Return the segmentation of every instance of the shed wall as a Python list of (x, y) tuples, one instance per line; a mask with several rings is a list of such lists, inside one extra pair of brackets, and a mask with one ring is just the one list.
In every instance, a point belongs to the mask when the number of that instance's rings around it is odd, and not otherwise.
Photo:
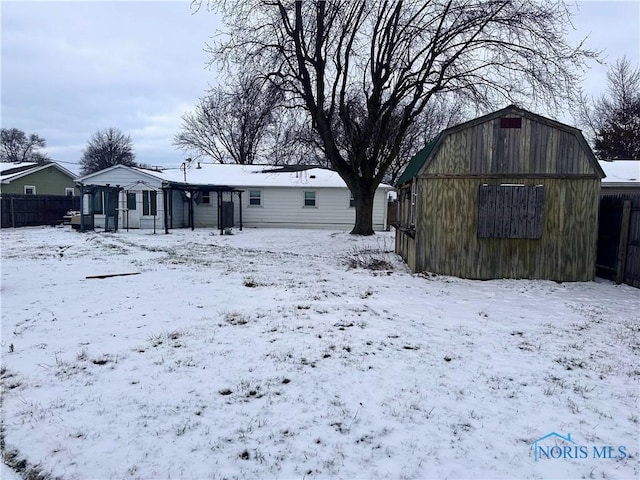
[[(525, 278), (548, 279), (560, 281), (588, 281), (594, 278), (597, 232), (598, 203), (600, 184), (599, 179), (583, 178), (513, 177), (497, 178), (486, 177), (449, 178), (418, 178), (418, 217), (416, 223), (416, 263), (414, 271), (427, 271), (476, 279), (507, 278)], [(478, 188), (482, 184), (515, 183), (529, 185), (544, 185), (545, 195), (543, 214), (543, 230), (541, 239), (478, 238)]]

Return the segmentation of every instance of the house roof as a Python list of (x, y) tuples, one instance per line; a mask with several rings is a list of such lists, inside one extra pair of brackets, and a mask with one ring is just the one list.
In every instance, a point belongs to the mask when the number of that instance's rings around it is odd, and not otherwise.
[(605, 174), (583, 136), (581, 130), (573, 127), (518, 107), (513, 104), (502, 109), (457, 125), (448, 128), (444, 130), (432, 141), (414, 156), (410, 161), (402, 176), (395, 182), (397, 187), (409, 181), (417, 175), (423, 168), (432, 159), (447, 135), (502, 117), (508, 114), (515, 114), (527, 118), (533, 119), (538, 122), (567, 132), (576, 136), (579, 142), (588, 154), (589, 160), (597, 174), (601, 179)]
[[(318, 188), (326, 187), (347, 188), (343, 179), (334, 171), (325, 168), (264, 165), (248, 165), (199, 163), (198, 165), (191, 165), (186, 168), (186, 174), (183, 168), (168, 169), (161, 171), (148, 170), (137, 168), (117, 166), (76, 179), (76, 181), (88, 184), (93, 176), (103, 174), (114, 168), (129, 168), (143, 175), (152, 177), (174, 185), (222, 186), (238, 188), (243, 187), (295, 187)], [(380, 187), (387, 189), (393, 189), (388, 185), (382, 183)]]
[(626, 185), (631, 184), (640, 187), (640, 160), (624, 160), (608, 161), (600, 160), (599, 163), (607, 176), (602, 180), (603, 184), (624, 184)]
[[(240, 187), (317, 187), (338, 187), (343, 189), (346, 185), (342, 179), (336, 172), (321, 168), (311, 168), (300, 171), (290, 171), (269, 165), (205, 164), (200, 164), (200, 168), (192, 167), (186, 171), (187, 184), (222, 185)], [(176, 170), (165, 170), (161, 175), (163, 179), (176, 183), (184, 183), (185, 174), (181, 168)]]
[(74, 178), (75, 174), (61, 166), (55, 162), (51, 162), (40, 164), (31, 162), (13, 163), (8, 163), (4, 162), (0, 164), (0, 182), (6, 184), (23, 177), (48, 168), (54, 168), (69, 176), (70, 178)]
[(135, 167), (131, 167), (123, 165), (115, 165), (105, 169), (85, 175), (86, 176), (77, 177), (73, 180), (77, 183), (87, 184), (91, 184), (91, 180), (95, 178), (103, 175), (115, 170), (129, 170), (140, 174), (146, 177), (151, 180), (155, 180), (157, 181), (163, 179), (158, 175), (162, 172), (154, 170), (148, 170), (140, 168)]

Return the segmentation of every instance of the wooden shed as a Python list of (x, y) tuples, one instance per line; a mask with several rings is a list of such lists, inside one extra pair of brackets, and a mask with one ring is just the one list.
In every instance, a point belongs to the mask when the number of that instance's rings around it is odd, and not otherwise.
[(594, 279), (600, 182), (604, 174), (580, 130), (514, 106), (506, 108), (445, 130), (413, 157), (397, 184), (399, 192), (399, 210), (396, 238), (396, 252), (402, 256), (414, 273), (423, 271), (474, 279), (516, 278), (547, 279), (559, 281), (586, 281)]

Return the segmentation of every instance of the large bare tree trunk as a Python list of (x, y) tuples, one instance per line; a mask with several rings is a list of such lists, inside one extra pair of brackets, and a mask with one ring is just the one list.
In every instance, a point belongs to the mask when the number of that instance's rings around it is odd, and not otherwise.
[(376, 189), (371, 187), (370, 183), (360, 177), (354, 176), (349, 178), (349, 185), (355, 200), (355, 222), (354, 227), (350, 233), (358, 235), (374, 235), (373, 220), (373, 208)]
[(375, 233), (373, 227), (373, 196), (362, 196), (355, 196), (356, 204), (356, 214), (354, 227), (350, 233), (360, 235), (372, 235)]

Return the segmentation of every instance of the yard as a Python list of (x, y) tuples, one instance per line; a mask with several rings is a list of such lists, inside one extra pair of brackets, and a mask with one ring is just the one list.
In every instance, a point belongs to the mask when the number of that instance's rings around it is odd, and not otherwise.
[[(310, 230), (247, 230), (223, 236), (212, 230), (175, 230), (169, 235), (140, 231), (80, 234), (68, 228), (2, 229), (2, 431), (5, 461), (21, 472), (65, 479), (160, 478), (639, 478), (640, 290), (599, 280), (588, 283), (502, 280), (480, 282), (440, 276), (412, 274), (393, 252), (392, 232), (361, 239), (347, 233)], [(571, 436), (577, 447), (558, 458), (534, 458), (534, 442), (552, 432)], [(124, 273), (135, 275), (93, 278), (89, 276)], [(610, 445), (614, 455), (600, 455)]]

